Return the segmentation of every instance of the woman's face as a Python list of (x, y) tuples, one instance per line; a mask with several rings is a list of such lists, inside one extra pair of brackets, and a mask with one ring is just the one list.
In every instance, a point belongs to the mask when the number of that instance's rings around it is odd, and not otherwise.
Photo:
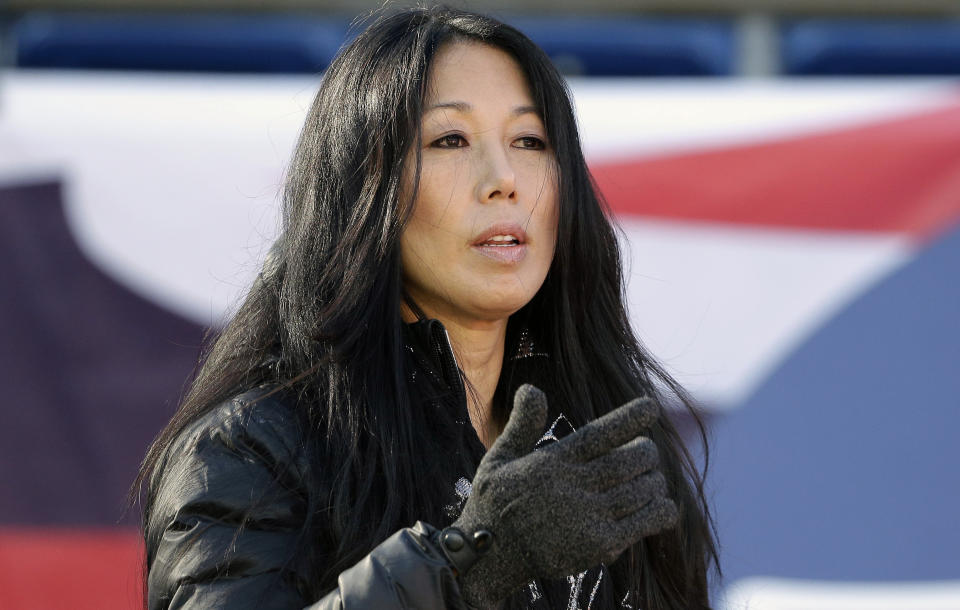
[[(526, 79), (512, 57), (497, 48), (477, 43), (451, 43), (440, 49), (433, 61), (422, 121), (422, 171), (413, 212), (401, 238), (401, 254), (405, 287), (418, 305), (430, 316), (464, 322), (504, 319), (529, 302), (542, 285), (553, 258), (557, 231), (557, 168), (544, 126), (532, 100)], [(412, 175), (415, 160), (407, 162)]]

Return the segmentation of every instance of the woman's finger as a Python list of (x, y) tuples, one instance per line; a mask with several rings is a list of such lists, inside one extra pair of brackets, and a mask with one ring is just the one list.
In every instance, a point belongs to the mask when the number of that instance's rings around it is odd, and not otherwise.
[(659, 461), (657, 445), (649, 438), (644, 436), (638, 436), (626, 443), (590, 461), (568, 463), (567, 468), (571, 476), (575, 478), (580, 486), (588, 491), (602, 492), (622, 484), (655, 469)]
[(625, 542), (632, 544), (645, 537), (657, 534), (676, 526), (679, 520), (679, 512), (676, 505), (671, 499), (662, 496), (653, 499), (645, 506), (616, 522), (613, 526), (613, 531)]
[(666, 497), (666, 480), (660, 471), (655, 471), (644, 474), (604, 492), (599, 497), (600, 501), (606, 508), (608, 516), (618, 521), (644, 508), (653, 500)]
[(487, 461), (498, 463), (515, 459), (532, 451), (536, 442), (542, 435), (548, 409), (546, 396), (542, 391), (530, 384), (523, 384), (516, 392), (514, 396), (514, 405), (505, 428), (490, 449)]
[(559, 444), (568, 458), (577, 461), (588, 461), (596, 458), (623, 444), (649, 430), (657, 419), (659, 410), (655, 401), (648, 397), (642, 397), (633, 400), (582, 427), (574, 433), (561, 440)]

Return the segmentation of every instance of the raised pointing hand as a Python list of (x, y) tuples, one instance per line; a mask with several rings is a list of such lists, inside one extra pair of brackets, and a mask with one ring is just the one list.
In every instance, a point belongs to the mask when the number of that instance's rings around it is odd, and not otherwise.
[(563, 577), (603, 563), (612, 563), (624, 549), (642, 538), (675, 526), (678, 518), (677, 506), (667, 495), (666, 480), (657, 469), (658, 453), (654, 442), (644, 435), (658, 418), (658, 405), (650, 398), (638, 398), (585, 425), (559, 442), (533, 450), (545, 427), (547, 404), (545, 395), (532, 385), (523, 385), (515, 393), (513, 409), (505, 429), (482, 460), (475, 477), (472, 492), (459, 519), (453, 524), (467, 534), (483, 529), (494, 533), (494, 545), (461, 579), (463, 596), (472, 605), (492, 605), (534, 577)]

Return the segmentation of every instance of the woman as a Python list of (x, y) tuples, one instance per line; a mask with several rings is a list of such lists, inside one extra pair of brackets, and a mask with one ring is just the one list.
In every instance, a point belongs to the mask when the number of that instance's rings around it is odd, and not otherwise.
[(618, 245), (584, 164), (566, 85), (543, 53), (518, 31), (483, 16), (439, 8), (411, 10), (379, 19), (344, 49), (326, 73), (294, 154), (285, 195), (283, 232), (238, 313), (214, 341), (181, 408), (149, 451), (137, 482), (147, 486), (144, 514), (149, 608), (444, 608), (484, 607), (707, 608), (707, 570), (717, 559), (700, 477), (670, 421), (659, 413), (658, 386), (685, 394), (641, 349), (626, 320)]

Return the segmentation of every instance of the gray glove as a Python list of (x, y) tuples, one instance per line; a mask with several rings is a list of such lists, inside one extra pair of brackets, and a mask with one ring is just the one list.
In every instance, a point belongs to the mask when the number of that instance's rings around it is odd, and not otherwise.
[(536, 577), (560, 578), (605, 563), (612, 563), (625, 549), (642, 538), (676, 525), (679, 509), (666, 494), (666, 480), (656, 469), (659, 454), (653, 440), (639, 435), (657, 420), (657, 404), (648, 398), (634, 400), (593, 421), (558, 442), (534, 451), (533, 447), (543, 432), (547, 410), (546, 396), (532, 385), (524, 385), (515, 393), (514, 406), (505, 429), (481, 461), (473, 481), (472, 492), (458, 520), (440, 534), (439, 543), (459, 573), (462, 596), (470, 606), (489, 607)]

